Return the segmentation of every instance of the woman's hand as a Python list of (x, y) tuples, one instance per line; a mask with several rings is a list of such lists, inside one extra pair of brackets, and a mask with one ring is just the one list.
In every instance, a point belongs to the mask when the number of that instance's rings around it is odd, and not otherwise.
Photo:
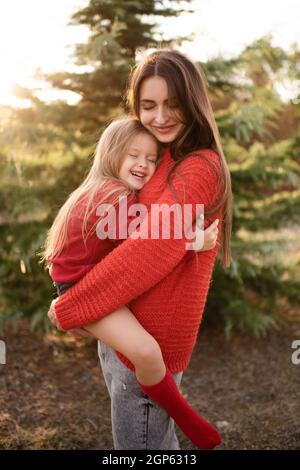
[[(60, 326), (57, 320), (55, 312), (55, 304), (59, 298), (55, 298), (51, 303), (48, 313), (48, 317), (50, 321), (55, 327), (61, 331), (65, 331)], [(87, 337), (91, 337), (95, 339), (98, 339), (95, 336), (84, 328), (76, 328), (78, 329), (73, 329), (68, 331), (70, 334), (76, 338)]]
[(58, 300), (58, 297), (52, 301), (48, 312), (48, 317), (51, 323), (58, 329), (62, 331), (63, 331), (58, 322), (56, 317), (55, 310), (55, 304)]
[(97, 339), (97, 337), (93, 335), (93, 334), (89, 332), (84, 328), (76, 328), (78, 329), (73, 329), (68, 331), (70, 334), (76, 338), (86, 337), (90, 337), (94, 339)]
[[(203, 218), (198, 218), (196, 222), (196, 228), (195, 226), (196, 233), (195, 240), (192, 245), (195, 252), (199, 252), (206, 251), (210, 250), (214, 248), (216, 244), (218, 236), (218, 227), (219, 219), (216, 219), (208, 228), (203, 231)], [(200, 241), (197, 243), (197, 239)], [(203, 240), (203, 245), (202, 243)]]

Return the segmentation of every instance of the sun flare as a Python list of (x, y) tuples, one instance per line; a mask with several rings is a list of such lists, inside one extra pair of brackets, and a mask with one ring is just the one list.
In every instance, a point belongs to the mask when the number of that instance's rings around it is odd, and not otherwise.
[[(72, 14), (88, 4), (90, 0), (0, 0), (0, 103), (11, 104), (16, 100), (13, 95), (14, 83), (27, 87), (34, 87), (36, 83), (34, 76), (35, 70), (39, 68), (46, 73), (70, 69), (74, 63), (72, 55), (75, 44), (86, 42), (89, 34), (88, 28), (84, 26), (68, 26)], [(183, 35), (193, 32), (195, 36), (193, 43), (184, 44), (184, 51), (196, 60), (206, 60), (219, 54), (224, 57), (237, 55), (247, 44), (269, 32), (275, 35), (276, 44), (286, 48), (293, 42), (299, 44), (299, 27), (298, 22), (299, 0), (285, 0), (285, 10), (281, 8), (280, 2), (255, 0), (244, 2), (237, 0), (193, 0), (194, 14), (176, 19), (163, 20), (162, 30), (166, 36), (173, 36), (177, 26)]]
[(0, 80), (0, 103), (10, 105), (17, 101), (13, 93), (15, 84), (27, 87), (33, 87), (37, 83), (34, 78), (35, 70), (39, 68), (47, 73), (64, 69), (71, 60), (71, 47), (67, 47), (85, 40), (87, 33), (80, 28), (66, 26), (73, 12), (86, 4), (85, 0), (52, 1), (28, 0), (2, 0), (0, 8), (0, 65), (1, 69)]

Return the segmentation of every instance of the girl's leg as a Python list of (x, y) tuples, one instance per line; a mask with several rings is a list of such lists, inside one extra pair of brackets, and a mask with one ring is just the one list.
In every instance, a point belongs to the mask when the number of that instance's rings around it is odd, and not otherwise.
[(142, 326), (128, 308), (124, 306), (99, 321), (83, 327), (88, 331), (116, 351), (118, 351), (128, 358), (135, 367), (135, 372), (137, 380), (145, 385), (152, 385), (156, 384), (162, 380), (166, 373), (166, 369), (159, 344)]
[(146, 331), (127, 307), (122, 307), (99, 321), (85, 327), (85, 329), (109, 346), (124, 355), (134, 364), (137, 381), (143, 391), (157, 403), (164, 408), (196, 446), (205, 449), (211, 449), (220, 444), (221, 439), (217, 431), (208, 422), (192, 409), (179, 392), (171, 373), (165, 366), (159, 345), (151, 335)]

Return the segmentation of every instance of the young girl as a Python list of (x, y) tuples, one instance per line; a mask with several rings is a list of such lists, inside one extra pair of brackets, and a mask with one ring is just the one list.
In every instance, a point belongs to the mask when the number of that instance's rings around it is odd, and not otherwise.
[[(128, 198), (128, 207), (136, 201), (136, 194), (151, 178), (155, 171), (161, 151), (158, 141), (135, 118), (125, 118), (113, 122), (106, 128), (98, 144), (91, 170), (83, 183), (70, 196), (59, 212), (49, 232), (45, 245), (44, 257), (50, 267), (50, 274), (60, 296), (70, 287), (77, 282), (114, 247), (113, 240), (99, 240), (95, 231), (100, 219), (96, 212), (99, 204), (111, 202), (118, 209), (117, 201), (122, 196)], [(134, 366), (137, 380), (141, 388), (159, 383), (165, 377), (167, 372), (159, 344), (141, 325), (125, 305), (106, 317), (83, 328), (88, 332), (128, 358)], [(193, 411), (180, 394), (172, 378), (171, 385), (165, 392), (167, 401), (176, 403), (181, 410), (180, 420), (175, 419), (186, 434), (201, 448), (212, 448), (220, 443), (219, 435), (211, 425)], [(214, 223), (204, 231), (204, 243), (202, 251), (214, 248), (218, 224)], [(133, 218), (126, 218), (126, 229)]]

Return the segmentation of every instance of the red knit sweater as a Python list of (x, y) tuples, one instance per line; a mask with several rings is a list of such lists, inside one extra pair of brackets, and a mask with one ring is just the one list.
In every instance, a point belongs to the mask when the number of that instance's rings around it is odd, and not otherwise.
[[(192, 257), (186, 250), (186, 240), (173, 238), (169, 239), (135, 239), (131, 237), (124, 241), (91, 270), (85, 277), (58, 299), (55, 310), (58, 321), (62, 328), (66, 330), (83, 326), (102, 318), (121, 306), (127, 305), (147, 331), (154, 336), (160, 345), (166, 365), (173, 373), (187, 369), (196, 340), (204, 309), (213, 269), (218, 249), (218, 243), (214, 249), (198, 253)], [(220, 157), (212, 150), (202, 150), (179, 164), (172, 176), (172, 182), (178, 202), (193, 204), (204, 204), (204, 208), (211, 206), (220, 195), (216, 191), (220, 168)], [(173, 205), (175, 199), (166, 180), (167, 174), (174, 163), (167, 149), (153, 177), (140, 192), (138, 199), (150, 209), (151, 203)], [(215, 218), (219, 218), (219, 240), (222, 228), (220, 210), (210, 220), (205, 219), (205, 229)], [(129, 369), (134, 370), (133, 364), (125, 357), (117, 352), (120, 359)], [(202, 155), (215, 163), (219, 171), (215, 171)], [(151, 214), (149, 213), (143, 223), (150, 223)]]

